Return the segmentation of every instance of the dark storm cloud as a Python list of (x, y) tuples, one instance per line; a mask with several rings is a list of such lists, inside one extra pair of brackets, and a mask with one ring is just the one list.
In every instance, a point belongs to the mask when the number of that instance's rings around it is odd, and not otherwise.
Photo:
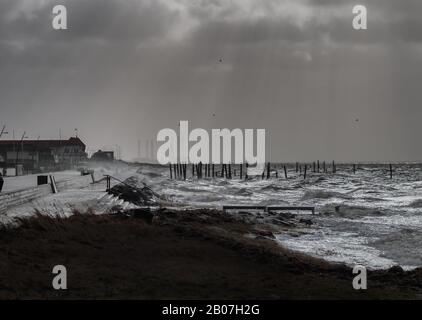
[[(153, 40), (165, 42), (173, 32), (178, 32), (181, 40), (198, 43), (252, 43), (282, 41), (293, 43), (309, 42), (313, 43), (326, 39), (336, 42), (367, 42), (404, 41), (417, 42), (421, 41), (422, 19), (418, 16), (422, 9), (422, 2), (412, 0), (396, 1), (367, 0), (358, 2), (367, 5), (369, 12), (369, 29), (364, 36), (358, 34), (351, 27), (352, 16), (351, 9), (356, 2), (347, 0), (278, 1), (274, 0), (254, 1), (226, 1), (222, 0), (204, 1), (169, 1), (134, 0), (124, 1), (108, 0), (75, 0), (62, 2), (68, 7), (70, 29), (63, 33), (54, 32), (51, 27), (51, 9), (58, 1), (3, 0), (0, 5), (0, 43), (4, 53), (14, 54), (23, 49), (34, 47), (35, 52), (42, 46), (53, 46), (64, 50), (64, 45), (85, 45), (90, 42), (99, 47), (107, 44), (137, 46)], [(31, 55), (27, 49), (26, 54)]]
[[(326, 156), (341, 159), (371, 159), (398, 158), (391, 150), (391, 143), (400, 149), (400, 156), (414, 158), (422, 156), (413, 145), (411, 137), (420, 133), (415, 121), (420, 115), (417, 106), (421, 102), (417, 85), (422, 79), (421, 65), (422, 19), (418, 16), (422, 9), (422, 0), (366, 0), (360, 1), (338, 0), (73, 0), (1, 0), (0, 8), (0, 121), (17, 130), (49, 136), (59, 128), (71, 133), (76, 126), (93, 147), (122, 144), (127, 158), (135, 157), (137, 138), (152, 138), (159, 129), (169, 126), (174, 127), (178, 120), (191, 120), (194, 126), (213, 127), (260, 127), (268, 129), (273, 157), (294, 160)], [(57, 32), (51, 28), (52, 9), (55, 4), (65, 4), (68, 10), (69, 30)], [(352, 6), (362, 3), (368, 7), (368, 31), (352, 30)], [(284, 138), (283, 152), (275, 146), (279, 136)], [(358, 126), (354, 121), (357, 116), (363, 118)], [(366, 136), (367, 143), (354, 144)], [(375, 153), (374, 144), (380, 148)], [(211, 120), (207, 114), (215, 115)]]
[[(231, 42), (245, 42), (282, 41), (293, 43), (308, 41), (313, 44), (324, 39), (329, 39), (336, 43), (365, 43), (369, 44), (399, 42), (420, 42), (422, 38), (422, 19), (419, 18), (422, 11), (422, 2), (412, 0), (399, 2), (395, 1), (371, 0), (356, 2), (348, 0), (315, 0), (311, 1), (296, 1), (302, 5), (303, 11), (300, 5), (291, 14), (271, 10), (281, 1), (264, 1), (267, 15), (251, 18), (246, 15), (242, 18), (230, 19), (237, 12), (241, 11), (240, 7), (230, 7), (229, 11), (212, 19), (207, 19), (206, 11), (202, 10), (197, 16), (202, 19), (201, 25), (195, 32), (195, 40), (202, 39), (205, 43), (208, 39)], [(369, 14), (369, 22), (370, 27), (364, 34), (356, 32), (351, 26), (353, 17), (352, 8), (359, 3), (367, 7)]]
[[(185, 31), (189, 37), (189, 32), (199, 33), (206, 42), (207, 36), (224, 38), (224, 31), (234, 36), (230, 40), (248, 41), (258, 41), (280, 39), (293, 42), (307, 40), (332, 32), (339, 35), (334, 38), (346, 40), (350, 34), (352, 16), (351, 9), (356, 3), (349, 0), (278, 1), (274, 0), (254, 1), (246, 1), (246, 5), (241, 1), (226, 1), (222, 0), (206, 1), (163, 1), (140, 0), (117, 1), (92, 0), (88, 1), (76, 0), (60, 2), (68, 6), (70, 27), (65, 36), (51, 31), (51, 9), (58, 1), (42, 1), (3, 0), (0, 5), (0, 38), (2, 42), (8, 41), (12, 45), (21, 40), (47, 42), (51, 40), (76, 40), (121, 41), (127, 40), (135, 44), (139, 41), (164, 38), (175, 28), (182, 26), (188, 19), (197, 23)], [(391, 36), (404, 36), (403, 39), (420, 39), (420, 28), (422, 21), (419, 17), (422, 7), (422, 2), (413, 0), (398, 1), (365, 0), (358, 3), (367, 5), (370, 14), (369, 19), (371, 26), (379, 32), (383, 30), (387, 33), (393, 31)]]
[(68, 10), (70, 28), (66, 33), (66, 41), (75, 38), (81, 40), (88, 38), (92, 39), (111, 40), (147, 40), (165, 35), (175, 22), (180, 19), (177, 12), (169, 8), (159, 1), (139, 1), (133, 0), (121, 1), (111, 0), (107, 1), (101, 0), (72, 0), (58, 2), (53, 0), (44, 1), (37, 5), (40, 1), (3, 0), (0, 5), (1, 15), (1, 40), (15, 40), (19, 39), (32, 40), (30, 39), (46, 42), (51, 39), (58, 40), (62, 39), (63, 35), (53, 31), (51, 27), (52, 9), (56, 4), (65, 4)]
[(1, 18), (0, 23), (0, 53), (3, 64), (7, 62), (36, 65), (45, 64), (54, 67), (68, 59), (76, 58), (79, 49), (88, 49), (88, 52), (98, 52), (119, 46), (124, 54), (126, 50), (156, 39), (163, 38), (180, 18), (177, 12), (167, 7), (158, 1), (139, 1), (131, 0), (122, 2), (114, 0), (110, 1), (98, 0), (76, 0), (60, 2), (65, 4), (68, 10), (68, 17), (69, 29), (63, 32), (58, 32), (52, 29), (51, 25), (52, 17), (52, 9), (58, 2), (53, 0), (43, 1), (41, 5), (34, 5), (40, 1), (3, 0), (0, 5)]

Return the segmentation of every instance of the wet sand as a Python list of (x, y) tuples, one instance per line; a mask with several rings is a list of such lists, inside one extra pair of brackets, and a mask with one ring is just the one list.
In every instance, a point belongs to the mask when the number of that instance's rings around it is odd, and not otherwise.
[[(368, 290), (357, 292), (352, 287), (352, 270), (342, 265), (335, 265), (284, 249), (271, 240), (271, 230), (212, 210), (177, 211), (163, 208), (153, 215), (147, 212), (136, 211), (110, 215), (76, 214), (69, 218), (51, 218), (39, 215), (22, 222), (19, 228), (0, 230), (0, 299), (395, 299), (412, 299), (421, 298), (422, 288), (422, 274), (420, 270), (405, 273), (398, 269), (368, 273)], [(68, 274), (68, 291), (56, 291), (52, 289), (52, 268), (59, 264), (66, 265)]]

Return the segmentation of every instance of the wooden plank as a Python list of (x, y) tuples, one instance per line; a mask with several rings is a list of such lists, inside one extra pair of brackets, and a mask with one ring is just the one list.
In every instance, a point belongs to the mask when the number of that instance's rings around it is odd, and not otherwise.
[(240, 206), (232, 205), (226, 205), (228, 206), (223, 206), (223, 210), (224, 212), (228, 210), (241, 210), (245, 209), (256, 210), (264, 210), (269, 212), (272, 211), (284, 211), (288, 210), (303, 211), (312, 211), (313, 214), (315, 211), (315, 207), (299, 206), (272, 206), (268, 207), (264, 206), (246, 205), (238, 205)]
[(232, 205), (234, 206), (223, 206), (223, 212), (226, 212), (228, 210), (242, 210), (246, 209), (259, 210), (263, 210), (265, 211), (267, 207), (265, 206), (236, 206)]
[(291, 206), (270, 206), (272, 207), (267, 207), (267, 211), (269, 212), (274, 211), (285, 211), (289, 210), (300, 211), (312, 211), (313, 215), (315, 212), (315, 207), (309, 207)]

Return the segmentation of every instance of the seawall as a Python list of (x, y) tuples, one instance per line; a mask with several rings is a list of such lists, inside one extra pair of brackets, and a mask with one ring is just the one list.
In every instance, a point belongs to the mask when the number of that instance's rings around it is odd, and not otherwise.
[[(0, 193), (0, 213), (4, 213), (7, 209), (27, 203), (34, 200), (48, 195), (53, 193), (53, 189), (50, 183), (42, 186), (27, 188), (15, 191), (3, 193)], [(79, 189), (87, 187), (93, 183), (93, 178), (90, 174), (86, 176), (82, 176), (62, 181), (56, 182), (58, 193), (69, 189)]]

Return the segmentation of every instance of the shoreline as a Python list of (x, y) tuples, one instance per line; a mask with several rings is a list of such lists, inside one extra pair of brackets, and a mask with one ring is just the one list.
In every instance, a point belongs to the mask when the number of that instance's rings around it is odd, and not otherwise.
[[(0, 298), (6, 299), (224, 299), (422, 299), (422, 269), (405, 272), (399, 268), (384, 270), (368, 271), (368, 291), (355, 291), (352, 287), (353, 274), (351, 269), (345, 265), (332, 263), (284, 248), (271, 238), (272, 230), (267, 226), (250, 223), (246, 220), (224, 215), (220, 211), (205, 209), (176, 210), (162, 208), (152, 214), (149, 210), (138, 209), (106, 215), (76, 214), (67, 218), (53, 218), (39, 215), (20, 221), (20, 227), (1, 229), (0, 246)], [(68, 267), (68, 289), (63, 293), (51, 289), (51, 270), (57, 263)]]

